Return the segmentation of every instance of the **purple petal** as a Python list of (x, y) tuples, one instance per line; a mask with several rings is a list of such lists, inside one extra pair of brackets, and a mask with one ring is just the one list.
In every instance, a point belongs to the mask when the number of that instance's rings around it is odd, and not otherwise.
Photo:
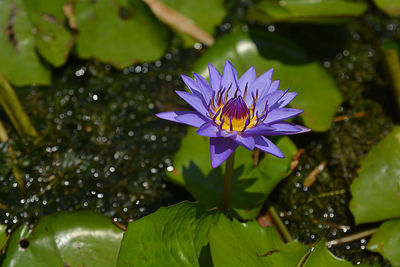
[(221, 81), (221, 76), (219, 72), (213, 65), (209, 63), (208, 67), (209, 71), (210, 79), (210, 83), (213, 90), (214, 91), (216, 92), (217, 91), (220, 89)]
[(214, 122), (210, 121), (208, 121), (208, 122), (202, 125), (201, 126), (196, 132), (199, 135), (207, 137), (231, 137), (237, 135), (237, 133), (236, 131), (232, 132), (224, 131), (226, 130), (221, 130)]
[(170, 112), (164, 112), (155, 114), (157, 117), (163, 119), (180, 123), (183, 123), (191, 126), (198, 127), (205, 123), (207, 120), (206, 118), (195, 111), (172, 111)]
[(276, 80), (272, 82), (268, 90), (268, 94), (269, 94), (275, 91), (279, 88), (280, 81), (278, 80)]
[(193, 73), (198, 85), (198, 87), (200, 90), (203, 96), (206, 103), (209, 103), (211, 100), (213, 91), (207, 81), (200, 75), (196, 73)]
[(255, 141), (255, 146), (263, 151), (279, 158), (284, 158), (284, 154), (282, 152), (275, 144), (265, 137), (263, 136), (256, 136), (254, 137)]
[(279, 101), (285, 93), (285, 92), (281, 90), (277, 90), (272, 93), (263, 96), (257, 101), (256, 110), (261, 114), (264, 110), (267, 105), (268, 110), (269, 110), (273, 107), (275, 103)]
[(253, 136), (247, 135), (242, 135), (238, 134), (236, 137), (235, 141), (241, 145), (249, 150), (253, 150), (255, 145), (255, 141)]
[(176, 119), (176, 121), (195, 127), (199, 127), (209, 121), (209, 119), (208, 119), (202, 115), (201, 116), (198, 112), (192, 111), (193, 112), (188, 112), (177, 116)]
[(273, 73), (273, 69), (270, 69), (257, 78), (251, 85), (249, 89), (250, 89), (250, 92), (248, 93), (256, 93), (257, 89), (259, 94), (259, 95), (263, 95), (268, 92), (269, 91), (267, 91), (270, 86), (272, 81), (271, 80)]
[(287, 122), (274, 122), (276, 123), (264, 124), (265, 123), (260, 124), (253, 128), (248, 129), (245, 131), (245, 135), (254, 135), (252, 136), (259, 135), (273, 136), (278, 135), (289, 135), (303, 133), (310, 131), (310, 129), (306, 127)]
[(232, 153), (238, 146), (238, 144), (231, 139), (229, 138), (224, 138), (218, 137), (220, 138), (210, 138), (210, 150), (211, 164), (213, 168), (215, 168), (222, 164)]
[(265, 121), (263, 122), (266, 123), (270, 123), (287, 119), (294, 117), (303, 112), (303, 110), (296, 109), (292, 108), (281, 108), (277, 109), (274, 109), (267, 113), (267, 116)]
[(287, 93), (283, 96), (282, 97), (278, 102), (277, 104), (279, 104), (279, 108), (285, 107), (288, 104), (296, 97), (298, 93), (296, 92), (289, 92)]
[(176, 93), (190, 105), (201, 114), (204, 115), (208, 114), (208, 111), (205, 103), (203, 99), (202, 99), (198, 96), (191, 94), (187, 92), (181, 91), (176, 91)]
[(268, 133), (271, 132), (275, 130), (276, 129), (271, 126), (266, 124), (260, 124), (252, 128), (247, 128), (249, 129), (245, 130), (245, 135), (267, 135), (264, 133)]
[(194, 80), (187, 76), (182, 74), (181, 77), (184, 82), (188, 88), (192, 93), (196, 92), (200, 92), (200, 88), (199, 90), (197, 83)]
[[(256, 72), (253, 66), (251, 66), (240, 78), (238, 84), (241, 91), (244, 92), (246, 87), (250, 87), (254, 80), (257, 78), (256, 73)], [(251, 95), (247, 95), (247, 96), (251, 98)]]
[(228, 61), (226, 61), (224, 68), (222, 77), (221, 82), (221, 87), (226, 89), (230, 88), (228, 95), (228, 98), (231, 98), (234, 94), (238, 88), (238, 76), (236, 71), (232, 64)]
[(209, 137), (220, 137), (219, 133), (220, 129), (212, 122), (208, 122), (204, 124), (195, 132), (199, 135)]
[(264, 134), (265, 135), (289, 135), (303, 133), (310, 131), (311, 129), (308, 128), (304, 126), (295, 124), (288, 122), (275, 122), (277, 123), (273, 123), (269, 124), (269, 126), (274, 128), (274, 130)]

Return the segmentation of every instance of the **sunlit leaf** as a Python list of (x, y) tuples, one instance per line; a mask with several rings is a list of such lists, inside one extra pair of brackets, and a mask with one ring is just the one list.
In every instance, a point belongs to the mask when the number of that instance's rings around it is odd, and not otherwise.
[(66, 62), (68, 54), (74, 43), (74, 39), (70, 31), (65, 26), (66, 22), (66, 18), (63, 12), (63, 6), (67, 4), (67, 0), (54, 0), (50, 1), (46, 0), (24, 0), (24, 2), (28, 16), (34, 28), (33, 34), (35, 37), (36, 46), (41, 55), (48, 61), (55, 66), (60, 66)]
[(28, 266), (35, 267), (74, 266), (84, 266), (88, 267), (93, 266), (115, 266), (120, 245), (122, 239), (123, 231), (118, 228), (105, 216), (92, 212), (81, 211), (72, 213), (62, 212), (53, 214), (44, 218), (32, 229), (25, 225), (19, 227), (11, 236), (4, 261), (2, 266)]
[(155, 18), (146, 5), (139, 0), (116, 0), (112, 1), (104, 0), (95, 1), (87, 0), (75, 1), (74, 11), (79, 33), (77, 41), (77, 52), (79, 57), (86, 58), (92, 57), (111, 64), (115, 67), (122, 68), (135, 63), (155, 60), (161, 57), (167, 47), (169, 36), (167, 28)]
[(391, 262), (392, 266), (400, 266), (400, 220), (399, 219), (395, 220), (390, 220), (382, 224), (374, 234), (371, 239), (368, 243), (367, 248), (372, 251), (377, 252), (381, 254)]
[(129, 224), (121, 245), (118, 261), (118, 267), (129, 266), (188, 266), (200, 266), (198, 259), (202, 253), (207, 253), (208, 247), (207, 248), (208, 240), (207, 236), (210, 225), (218, 218), (217, 214), (213, 212), (206, 212), (204, 208), (197, 203), (184, 202), (179, 204), (165, 208), (161, 208), (154, 213)]
[(341, 94), (335, 81), (324, 69), (317, 61), (312, 59), (301, 49), (290, 41), (274, 33), (252, 31), (248, 33), (241, 33), (229, 34), (217, 40), (215, 44), (202, 55), (195, 65), (195, 72), (199, 73), (204, 76), (208, 76), (207, 66), (209, 62), (215, 65), (217, 69), (222, 70), (226, 60), (230, 60), (238, 71), (240, 75), (251, 66), (253, 65), (259, 75), (270, 68), (274, 68), (274, 74), (273, 79), (277, 79), (281, 81), (280, 88), (283, 89), (290, 87), (292, 92), (299, 92), (298, 96), (291, 102), (291, 106), (305, 111), (300, 115), (306, 125), (316, 131), (324, 131), (330, 128), (334, 114), (342, 100)]
[(304, 22), (327, 23), (334, 23), (343, 22), (349, 18), (358, 16), (362, 14), (367, 10), (368, 6), (364, 1), (336, 0), (322, 0), (318, 1), (308, 0), (292, 0), (286, 1), (262, 0), (248, 10), (248, 18), (254, 20), (264, 22)]
[[(213, 261), (215, 267), (230, 266), (250, 266), (255, 267), (260, 266), (296, 266), (303, 256), (309, 250), (309, 246), (304, 246), (297, 242), (293, 242), (285, 245), (280, 239), (275, 228), (270, 227), (264, 228), (260, 227), (257, 222), (253, 221), (245, 223), (241, 223), (236, 220), (231, 221), (224, 216), (220, 216), (218, 222), (211, 226), (209, 236), (211, 253)], [(328, 265), (319, 265), (323, 267)]]
[(357, 224), (369, 222), (373, 222), (383, 220), (400, 216), (400, 179), (399, 175), (400, 171), (400, 126), (395, 126), (393, 130), (381, 141), (373, 147), (365, 158), (361, 163), (361, 169), (359, 173), (359, 177), (354, 180), (351, 186), (352, 199), (350, 203), (350, 208), (355, 218)]
[(400, 17), (400, 1), (398, 0), (374, 0), (374, 4), (375, 3), (377, 7), (390, 16), (395, 17)]
[[(215, 33), (216, 26), (222, 23), (222, 21), (226, 15), (226, 11), (223, 0), (204, 0), (200, 1), (196, 0), (160, 0), (165, 4), (181, 14), (192, 20), (196, 25), (200, 27), (207, 32), (212, 35)], [(190, 46), (198, 41), (185, 34), (179, 34), (183, 37), (186, 46)]]
[(33, 84), (42, 85), (48, 85), (50, 82), (50, 72), (46, 65), (40, 59), (35, 49), (35, 38), (32, 33), (33, 29), (24, 5), (23, 0), (2, 0), (0, 3), (0, 74), (4, 75), (9, 81), (15, 85), (20, 86)]

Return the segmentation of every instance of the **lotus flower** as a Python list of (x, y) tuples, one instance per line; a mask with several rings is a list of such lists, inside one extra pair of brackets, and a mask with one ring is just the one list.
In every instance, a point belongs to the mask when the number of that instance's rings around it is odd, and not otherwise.
[(296, 97), (297, 93), (279, 90), (279, 80), (272, 81), (273, 68), (257, 77), (254, 67), (250, 67), (239, 79), (236, 70), (230, 62), (226, 61), (222, 77), (214, 66), (209, 63), (209, 70), (210, 84), (199, 74), (194, 73), (195, 80), (183, 75), (181, 76), (190, 92), (176, 91), (177, 94), (193, 107), (194, 111), (175, 111), (159, 113), (155, 115), (160, 118), (193, 126), (198, 128), (197, 133), (202, 136), (210, 137), (210, 148), (211, 164), (214, 169), (224, 162), (239, 145), (251, 150), (256, 147), (265, 152), (280, 158), (285, 157), (279, 148), (265, 136), (288, 135), (302, 133), (311, 130), (303, 126), (284, 121), (303, 112), (303, 110), (285, 107)]

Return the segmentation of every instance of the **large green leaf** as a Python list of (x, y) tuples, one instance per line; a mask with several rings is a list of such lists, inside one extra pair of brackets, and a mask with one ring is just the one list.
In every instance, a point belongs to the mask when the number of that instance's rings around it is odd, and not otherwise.
[[(165, 4), (185, 16), (191, 19), (198, 26), (210, 34), (213, 35), (215, 31), (215, 27), (220, 24), (226, 15), (226, 11), (223, 0), (204, 0), (200, 1), (196, 0), (160, 0)], [(187, 35), (181, 34), (185, 42), (185, 46), (191, 46), (197, 41)]]
[(359, 177), (354, 180), (351, 186), (352, 199), (350, 203), (350, 208), (355, 218), (357, 224), (383, 220), (400, 216), (400, 138), (400, 126), (395, 126), (393, 130), (381, 141), (373, 147), (365, 158), (361, 163), (361, 169), (359, 173)]
[(154, 17), (146, 5), (139, 0), (100, 0), (96, 1), (88, 0), (75, 1), (75, 14), (78, 28), (80, 33), (77, 40), (77, 52), (80, 57), (85, 58), (93, 57), (109, 63), (119, 68), (122, 68), (135, 63), (155, 60), (161, 57), (167, 48), (168, 36), (168, 29)]
[(262, 0), (248, 10), (248, 17), (251, 19), (263, 22), (305, 22), (328, 23), (332, 23), (343, 22), (349, 18), (358, 16), (362, 14), (367, 10), (368, 6), (364, 1), (338, 0), (321, 0), (317, 1), (311, 0), (294, 0), (286, 1), (266, 0)]
[(202, 255), (207, 255), (208, 246), (207, 248), (208, 241), (207, 236), (210, 225), (216, 220), (218, 216), (215, 212), (206, 212), (204, 208), (197, 203), (183, 202), (179, 204), (165, 208), (161, 208), (154, 213), (129, 224), (121, 245), (118, 261), (118, 266), (167, 266), (171, 267), (176, 266), (199, 266), (198, 258)]
[(50, 71), (41, 61), (35, 50), (35, 38), (32, 34), (33, 28), (28, 17), (25, 7), (22, 0), (2, 0), (0, 3), (0, 74), (3, 74), (12, 84), (19, 86), (34, 84), (41, 85), (46, 85), (50, 84)]
[(45, 217), (32, 229), (24, 225), (19, 227), (12, 235), (9, 243), (4, 261), (2, 266), (29, 266), (33, 267), (76, 266), (115, 266), (122, 238), (123, 231), (116, 227), (107, 217), (93, 212), (82, 211), (73, 213), (61, 212)]
[(354, 266), (351, 263), (336, 257), (331, 253), (325, 245), (325, 242), (320, 241), (312, 250), (309, 255), (305, 255), (301, 264), (297, 265), (300, 267), (319, 267), (323, 266), (342, 267), (350, 267)]
[(395, 220), (390, 220), (382, 224), (374, 234), (371, 239), (368, 243), (367, 248), (372, 251), (377, 252), (381, 254), (391, 262), (392, 266), (400, 266), (400, 219)]
[(231, 221), (224, 216), (220, 216), (218, 222), (210, 227), (209, 238), (212, 259), (215, 267), (230, 266), (240, 267), (251, 266), (271, 266), (305, 267), (336, 266), (350, 267), (354, 265), (350, 263), (340, 259), (331, 254), (325, 245), (325, 242), (320, 242), (314, 247), (303, 245), (297, 242), (291, 242), (285, 245), (279, 237), (275, 228), (270, 227), (264, 228), (260, 227), (257, 222), (253, 221), (245, 223), (241, 223), (236, 220)]
[(67, 2), (67, 0), (54, 0), (50, 1), (46, 0), (24, 0), (25, 6), (32, 25), (35, 29), (34, 33), (37, 48), (41, 55), (48, 61), (55, 66), (59, 66), (65, 63), (69, 52), (74, 42), (72, 35), (65, 27), (66, 22), (66, 18), (63, 12), (63, 7)]
[(279, 79), (281, 82), (281, 88), (291, 87), (291, 91), (300, 92), (290, 106), (305, 110), (301, 115), (306, 125), (316, 131), (325, 131), (331, 126), (332, 120), (338, 106), (341, 102), (342, 98), (337, 85), (334, 80), (324, 69), (318, 62), (308, 57), (303, 50), (288, 40), (274, 33), (252, 31), (249, 33), (239, 33), (229, 34), (217, 40), (214, 46), (207, 50), (195, 64), (195, 71), (204, 76), (208, 76), (207, 63), (212, 63), (221, 71), (226, 60), (230, 60), (237, 69), (239, 74), (244, 73), (250, 66), (254, 65), (259, 75), (268, 69), (274, 68), (274, 79)]
[[(285, 159), (280, 159), (268, 154), (259, 164), (256, 168), (252, 168), (253, 161), (251, 156), (251, 152), (242, 147), (238, 147), (235, 158), (235, 168), (231, 204), (232, 211), (238, 215), (244, 220), (249, 220), (255, 218), (259, 213), (267, 197), (279, 181), (287, 176), (291, 162), (291, 158), (296, 154), (297, 148), (288, 137), (284, 137), (278, 140), (277, 144), (285, 155)], [(221, 196), (223, 184), (224, 168), (220, 167), (213, 169), (211, 166), (209, 157), (209, 138), (205, 138), (197, 135), (194, 129), (190, 129), (188, 133), (182, 140), (180, 149), (176, 154), (173, 160), (175, 171), (167, 173), (170, 180), (186, 188), (193, 196), (196, 199), (210, 208), (219, 206), (221, 200)]]
[(400, 17), (400, 0), (374, 0), (375, 3), (377, 7), (387, 14), (394, 17)]
[(304, 246), (296, 242), (292, 242), (288, 244), (284, 244), (280, 239), (274, 228), (270, 227), (264, 228), (260, 227), (256, 221), (241, 223), (236, 220), (231, 221), (224, 216), (220, 216), (218, 222), (210, 227), (209, 238), (212, 259), (215, 267), (234, 266), (234, 267), (249, 266), (255, 267), (260, 266), (296, 266), (310, 247)]

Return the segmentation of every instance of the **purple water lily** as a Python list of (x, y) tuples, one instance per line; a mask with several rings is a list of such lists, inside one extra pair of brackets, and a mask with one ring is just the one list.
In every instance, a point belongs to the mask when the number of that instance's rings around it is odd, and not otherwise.
[(213, 65), (209, 64), (210, 85), (200, 74), (193, 73), (196, 81), (182, 74), (182, 78), (191, 93), (180, 91), (175, 92), (196, 110), (194, 111), (177, 111), (158, 113), (156, 117), (185, 124), (199, 128), (196, 133), (202, 136), (210, 137), (210, 145), (211, 163), (213, 168), (217, 167), (224, 162), (240, 144), (251, 151), (256, 147), (279, 158), (285, 157), (278, 147), (264, 136), (299, 134), (310, 130), (303, 126), (284, 121), (303, 112), (302, 110), (284, 107), (295, 98), (297, 93), (279, 90), (279, 80), (272, 81), (273, 68), (269, 70), (257, 78), (254, 67), (250, 67), (239, 79), (236, 70), (230, 62), (226, 61), (222, 77), (218, 71)]

